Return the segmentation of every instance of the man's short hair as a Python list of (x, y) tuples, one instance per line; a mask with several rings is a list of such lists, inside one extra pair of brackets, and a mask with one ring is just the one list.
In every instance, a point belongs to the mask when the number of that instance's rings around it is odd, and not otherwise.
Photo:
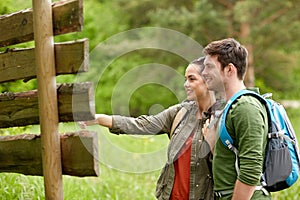
[(247, 61), (248, 53), (246, 48), (239, 43), (239, 42), (232, 38), (228, 38), (226, 39), (225, 39), (214, 41), (207, 45), (203, 50), (204, 54), (213, 56), (217, 56), (218, 61), (221, 63), (221, 66), (223, 70), (228, 64), (232, 63), (237, 69), (237, 74), (239, 79), (243, 81), (247, 68)]

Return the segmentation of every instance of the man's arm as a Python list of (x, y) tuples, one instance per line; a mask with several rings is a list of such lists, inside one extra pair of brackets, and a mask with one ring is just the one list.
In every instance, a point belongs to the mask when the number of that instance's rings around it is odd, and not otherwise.
[(235, 184), (234, 190), (232, 198), (232, 200), (250, 200), (255, 190), (255, 187), (257, 186), (252, 186), (245, 184), (238, 180), (237, 180)]

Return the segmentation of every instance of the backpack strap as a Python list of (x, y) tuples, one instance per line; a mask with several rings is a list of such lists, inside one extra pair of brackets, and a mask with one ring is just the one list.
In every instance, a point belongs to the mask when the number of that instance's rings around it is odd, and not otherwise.
[[(267, 102), (266, 101), (262, 96), (255, 92), (248, 90), (240, 90), (229, 99), (224, 109), (223, 114), (221, 118), (220, 128), (219, 133), (220, 131), (220, 138), (223, 144), (228, 147), (229, 144), (233, 145), (234, 143), (226, 128), (226, 123), (225, 125), (227, 115), (231, 107), (233, 102), (241, 96), (244, 95), (248, 94), (257, 98), (258, 98), (265, 106)], [(268, 110), (267, 112), (269, 112)]]
[(182, 107), (177, 113), (174, 119), (172, 124), (170, 133), (169, 138), (171, 139), (174, 133), (175, 129), (179, 124), (180, 123), (187, 112), (187, 109), (184, 107)]
[(232, 105), (232, 104), (236, 99), (245, 94), (247, 94), (251, 91), (245, 90), (240, 90), (240, 91), (233, 95), (228, 101), (225, 106), (221, 119), (221, 121), (219, 129), (220, 134), (220, 138), (223, 144), (224, 145), (230, 149), (230, 145), (233, 145), (234, 143), (226, 128), (226, 123), (225, 125), (227, 115)]
[(259, 99), (263, 99), (264, 100), (260, 95), (252, 91), (248, 90), (240, 90), (229, 99), (223, 111), (219, 128), (220, 138), (220, 139), (224, 146), (225, 146), (229, 149), (235, 153), (235, 158), (236, 156), (235, 163), (235, 168), (238, 175), (239, 173), (238, 152), (238, 149), (234, 146), (234, 142), (227, 130), (226, 125), (226, 118), (229, 111), (231, 107), (233, 102), (237, 99), (243, 95), (248, 94), (254, 96)]

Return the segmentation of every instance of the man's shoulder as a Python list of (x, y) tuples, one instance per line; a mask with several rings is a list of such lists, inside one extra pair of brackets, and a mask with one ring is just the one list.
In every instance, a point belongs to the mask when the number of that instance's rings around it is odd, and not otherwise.
[(265, 107), (263, 103), (258, 99), (260, 98), (250, 95), (244, 95), (242, 96), (238, 99), (237, 100), (235, 103), (237, 105), (239, 105), (245, 107), (256, 107), (260, 109), (261, 109)]
[(229, 114), (233, 112), (241, 113), (242, 115), (254, 113), (260, 113), (267, 114), (267, 111), (265, 105), (256, 97), (249, 95), (243, 95), (234, 102), (233, 101), (232, 108), (229, 112)]

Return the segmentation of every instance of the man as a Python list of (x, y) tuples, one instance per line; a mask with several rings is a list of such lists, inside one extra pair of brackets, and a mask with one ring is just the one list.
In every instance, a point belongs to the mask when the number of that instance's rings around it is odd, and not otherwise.
[[(245, 95), (241, 97), (234, 102), (226, 118), (226, 128), (233, 139), (236, 147), (239, 152), (239, 172), (237, 173), (235, 169), (235, 154), (221, 143), (219, 138), (214, 149), (213, 168), (213, 172), (215, 185), (214, 187), (215, 193), (218, 199), (238, 199), (242, 200), (253, 199), (271, 199), (271, 196), (264, 194), (263, 190), (259, 190), (261, 173), (263, 168), (264, 156), (266, 145), (268, 128), (267, 113), (265, 107), (261, 104), (259, 100), (254, 97)], [(227, 102), (235, 93), (246, 88), (243, 82), (247, 67), (247, 50), (238, 42), (231, 38), (221, 40), (212, 42), (203, 49), (206, 56), (205, 63), (205, 68), (202, 73), (209, 89), (220, 93), (224, 93), (225, 98)]]

